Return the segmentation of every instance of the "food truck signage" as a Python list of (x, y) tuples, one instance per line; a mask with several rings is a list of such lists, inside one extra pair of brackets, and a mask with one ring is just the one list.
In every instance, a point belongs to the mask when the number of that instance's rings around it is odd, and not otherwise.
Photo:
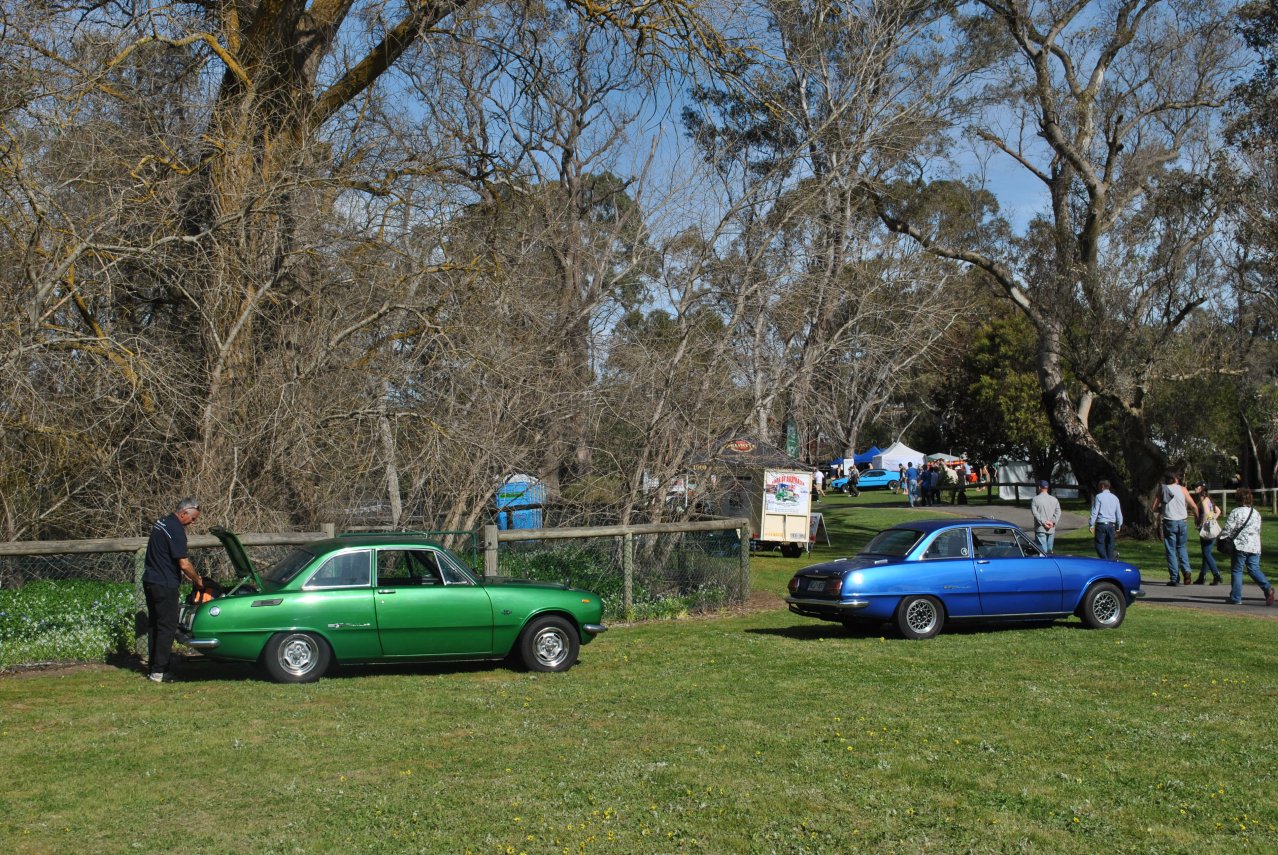
[(808, 514), (809, 508), (810, 476), (803, 473), (783, 472), (767, 470), (764, 474), (764, 514)]

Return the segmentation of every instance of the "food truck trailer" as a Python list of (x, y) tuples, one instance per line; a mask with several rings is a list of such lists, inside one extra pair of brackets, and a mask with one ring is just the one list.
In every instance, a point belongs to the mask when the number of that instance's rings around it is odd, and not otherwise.
[(727, 517), (747, 517), (751, 523), (751, 547), (757, 550), (779, 549), (785, 557), (799, 557), (810, 547), (811, 537), (812, 469), (778, 449), (751, 437), (737, 436), (722, 441), (714, 452), (693, 468), (710, 476), (705, 489), (711, 508), (719, 515)]

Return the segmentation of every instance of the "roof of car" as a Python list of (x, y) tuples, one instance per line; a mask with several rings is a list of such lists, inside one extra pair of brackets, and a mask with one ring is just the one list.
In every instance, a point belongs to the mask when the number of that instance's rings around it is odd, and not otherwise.
[(907, 522), (898, 524), (892, 528), (915, 530), (930, 533), (941, 529), (960, 526), (994, 526), (1016, 528), (1014, 524), (1001, 520), (985, 518), (950, 518), (938, 519), (934, 518)]
[(311, 541), (302, 545), (307, 551), (322, 552), (351, 547), (370, 547), (396, 545), (409, 546), (439, 546), (438, 541), (434, 539), (430, 533), (405, 532), (383, 532), (363, 533), (359, 532), (345, 533), (333, 538)]

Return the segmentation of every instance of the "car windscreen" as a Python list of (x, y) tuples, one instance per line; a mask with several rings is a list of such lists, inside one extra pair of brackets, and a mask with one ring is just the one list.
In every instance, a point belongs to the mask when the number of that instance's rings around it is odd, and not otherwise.
[(460, 558), (446, 549), (439, 548), (440, 568), (444, 575), (446, 584), (454, 584), (473, 585), (477, 583), (474, 576), (466, 567)]
[(907, 555), (911, 549), (923, 537), (923, 532), (910, 529), (895, 528), (879, 532), (859, 554), (869, 554), (900, 557)]
[(299, 548), (291, 551), (269, 568), (261, 577), (264, 584), (279, 586), (287, 584), (305, 567), (315, 558), (313, 553)]

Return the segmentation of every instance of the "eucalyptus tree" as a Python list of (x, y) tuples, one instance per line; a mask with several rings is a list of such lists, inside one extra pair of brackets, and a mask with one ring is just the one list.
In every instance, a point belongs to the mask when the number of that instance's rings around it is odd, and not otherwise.
[[(1147, 500), (1169, 461), (1152, 437), (1145, 409), (1147, 391), (1160, 376), (1186, 372), (1174, 342), (1189, 317), (1213, 310), (1226, 282), (1212, 242), (1226, 200), (1217, 192), (1213, 169), (1220, 149), (1218, 114), (1239, 59), (1228, 7), (1213, 0), (1122, 0), (1115, 2), (1036, 3), (1025, 0), (979, 0), (969, 28), (983, 33), (994, 54), (983, 91), (984, 108), (969, 121), (971, 138), (988, 152), (1003, 183), (1031, 181), (1041, 191), (1043, 203), (1021, 240), (988, 247), (946, 238), (904, 210), (906, 194), (877, 193), (882, 221), (942, 257), (968, 262), (988, 276), (1029, 320), (1039, 338), (1037, 369), (1043, 402), (1057, 440), (1082, 484), (1111, 481), (1135, 530), (1151, 521)], [(1093, 404), (1099, 404), (1115, 425), (1106, 435), (1092, 424)]]
[(972, 65), (972, 47), (963, 39), (951, 39), (953, 4), (924, 2), (787, 2), (768, 0), (757, 11), (767, 23), (766, 51), (720, 86), (694, 90), (696, 108), (686, 111), (685, 122), (706, 157), (743, 187), (732, 211), (741, 224), (733, 251), (740, 260), (739, 286), (758, 295), (741, 339), (751, 342), (749, 372), (756, 426), (763, 435), (784, 416), (795, 417), (809, 435), (825, 432), (851, 448), (866, 417), (908, 378), (907, 365), (928, 353), (930, 345), (964, 307), (962, 292), (946, 265), (914, 257), (876, 223), (860, 176), (885, 171), (934, 141), (947, 103), (954, 99)]
[[(355, 437), (355, 451), (382, 450), (369, 475), (386, 484), (396, 481), (388, 434), (402, 390), (386, 380), (414, 352), (435, 359), (450, 343), (423, 341), (452, 328), (430, 322), (473, 260), (447, 257), (448, 242), (437, 237), (420, 257), (406, 237), (422, 221), (438, 222), (472, 202), (492, 176), (454, 174), (448, 133), (432, 134), (426, 147), (400, 149), (373, 117), (426, 113), (398, 72), (428, 47), (456, 56), (468, 35), (458, 23), (463, 15), (490, 13), (495, 20), (516, 20), (532, 6), (452, 0), (436, 3), (358, 2), (107, 4), (74, 1), (54, 6), (7, 3), (2, 54), (5, 138), (6, 255), (21, 274), (5, 304), (15, 321), (4, 338), (5, 413), (26, 413), (17, 460), (51, 441), (82, 449), (47, 457), (61, 463), (60, 496), (31, 501), (44, 514), (109, 483), (133, 520), (179, 481), (242, 513), (262, 520), (283, 510), (284, 522), (309, 522), (336, 496), (328, 489)], [(544, 6), (582, 24), (611, 32), (630, 67), (672, 65), (691, 53), (727, 50), (696, 6), (683, 2), (606, 6), (569, 0)], [(571, 86), (570, 67), (510, 80), (510, 86)], [(60, 378), (56, 403), (35, 407), (47, 377)], [(517, 28), (485, 37), (519, 39), (529, 31)], [(385, 367), (382, 377), (363, 373), (373, 364)], [(73, 402), (83, 405), (80, 431)], [(104, 509), (103, 523), (121, 515)]]

